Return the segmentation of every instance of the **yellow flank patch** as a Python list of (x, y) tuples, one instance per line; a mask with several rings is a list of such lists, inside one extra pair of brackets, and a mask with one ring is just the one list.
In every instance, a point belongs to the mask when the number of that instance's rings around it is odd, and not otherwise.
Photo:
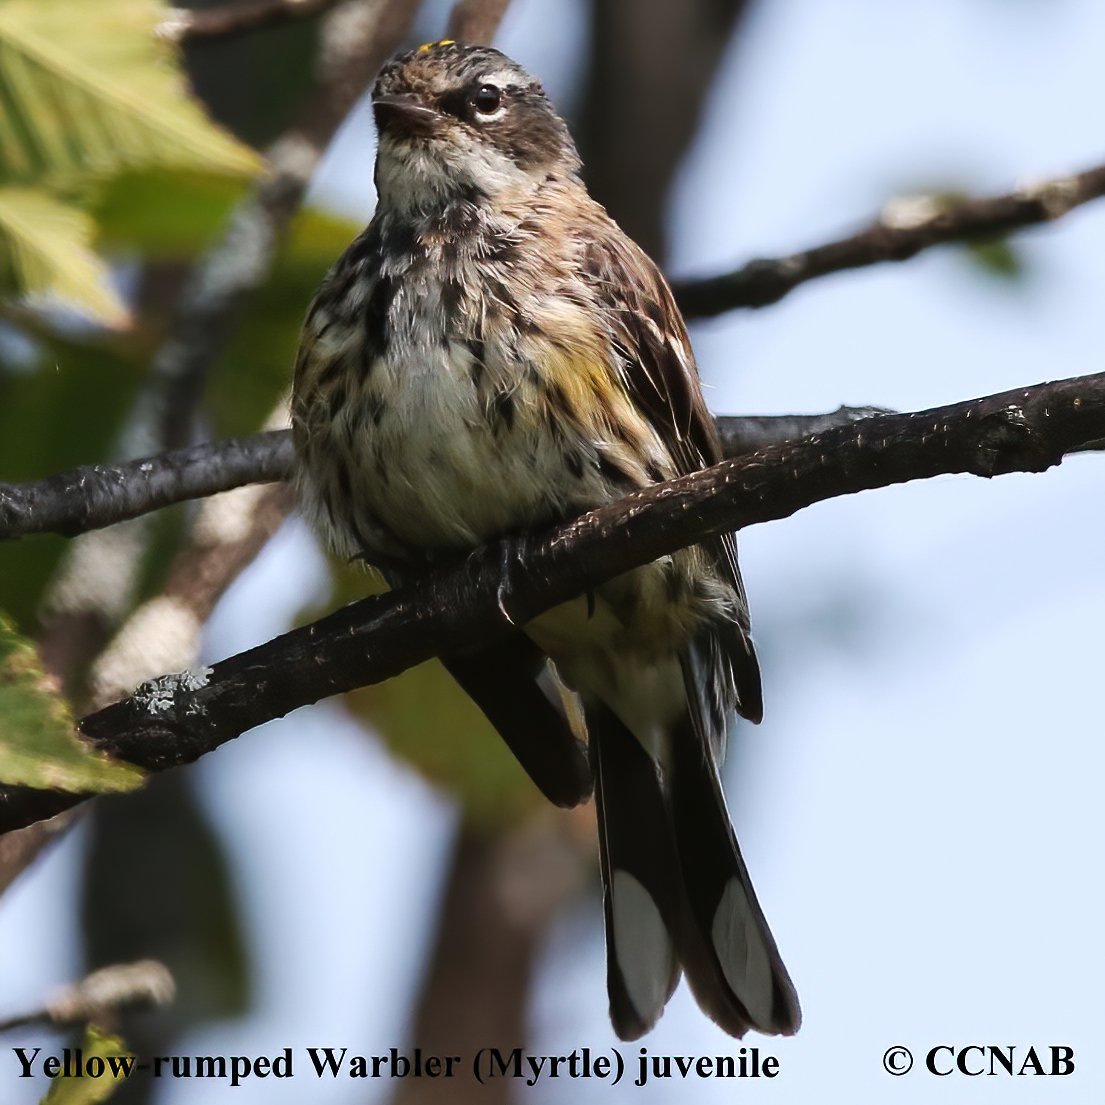
[(444, 39), (425, 43), (418, 47), (418, 53), (424, 53), (432, 49), (438, 47), (442, 47), (455, 44), (455, 40), (449, 39)]

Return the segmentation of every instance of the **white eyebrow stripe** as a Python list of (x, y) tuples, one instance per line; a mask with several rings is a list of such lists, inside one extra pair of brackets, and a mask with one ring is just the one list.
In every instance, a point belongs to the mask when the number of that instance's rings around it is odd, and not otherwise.
[(512, 71), (503, 69), (482, 75), (479, 79), (482, 84), (495, 84), (502, 87), (515, 83), (512, 79), (514, 75)]

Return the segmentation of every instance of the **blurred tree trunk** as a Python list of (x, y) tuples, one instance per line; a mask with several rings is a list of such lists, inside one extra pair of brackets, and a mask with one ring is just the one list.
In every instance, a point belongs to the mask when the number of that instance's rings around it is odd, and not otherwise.
[[(151, 779), (145, 788), (131, 795), (98, 799), (87, 822), (89, 841), (81, 884), (81, 915), (86, 967), (90, 970), (113, 963), (149, 958), (162, 962), (175, 978), (175, 1002), (160, 1008), (127, 1010), (117, 1015), (116, 1029), (122, 1032), (129, 1050), (147, 1060), (153, 1056), (180, 1053), (179, 1043), (185, 1032), (245, 1013), (251, 998), (246, 934), (241, 930), (232, 878), (219, 836), (207, 819), (184, 772), (173, 772)], [(159, 1098), (165, 1088), (151, 1078), (135, 1077), (121, 1084), (111, 1100), (118, 1105), (140, 1105)]]
[(700, 115), (720, 61), (750, 0), (592, 0), (591, 58), (577, 135), (589, 188), (633, 238), (657, 261), (662, 262), (666, 252), (665, 215), (669, 184), (697, 132)]
[(530, 986), (548, 925), (586, 882), (590, 863), (580, 846), (582, 834), (571, 834), (569, 819), (550, 810), (509, 831), (494, 831), (463, 824), (456, 839), (435, 942), (417, 1008), (411, 1046), (420, 1046), (425, 1054), (462, 1056), (462, 1076), (447, 1082), (424, 1079), (397, 1080), (394, 1103), (412, 1105), (447, 1100), (453, 1105), (506, 1103), (513, 1100), (512, 1081), (501, 1078), (482, 1086), (469, 1075), (468, 1061), (483, 1047), (513, 1048), (526, 1042)]

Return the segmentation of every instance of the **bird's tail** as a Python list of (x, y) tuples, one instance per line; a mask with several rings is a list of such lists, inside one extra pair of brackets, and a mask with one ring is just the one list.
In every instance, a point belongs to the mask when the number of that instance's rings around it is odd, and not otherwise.
[(750, 1028), (766, 1034), (793, 1034), (801, 1020), (795, 991), (758, 903), (729, 819), (713, 753), (702, 731), (702, 714), (688, 675), (688, 710), (668, 735), (662, 768), (612, 711), (603, 705), (588, 706), (587, 716), (595, 778), (606, 927), (608, 986), (612, 1023), (621, 1039), (636, 1039), (656, 1023), (683, 970), (699, 1006), (726, 1031), (739, 1038)]

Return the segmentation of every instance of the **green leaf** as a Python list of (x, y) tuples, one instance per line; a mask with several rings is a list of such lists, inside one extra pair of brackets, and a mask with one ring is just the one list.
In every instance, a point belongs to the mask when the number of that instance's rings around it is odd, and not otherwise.
[(175, 1000), (149, 1021), (148, 1028), (159, 1043), (157, 1053), (171, 1052), (180, 1035), (247, 1012), (253, 1000), (253, 956), (238, 874), (228, 855), (224, 831), (212, 821), (195, 780), (185, 773), (165, 772), (151, 777), (147, 786), (134, 794), (106, 797), (95, 803), (88, 818), (79, 906), (84, 962), (95, 964), (123, 962), (139, 957), (155, 959), (168, 968), (175, 981)]
[(973, 264), (987, 275), (1009, 283), (1021, 283), (1027, 275), (1025, 261), (1021, 254), (1007, 238), (997, 238), (966, 243), (966, 254)]
[(246, 185), (241, 176), (202, 169), (154, 167), (123, 171), (101, 186), (89, 206), (97, 227), (99, 244), (108, 249), (137, 249), (147, 258), (190, 259), (207, 249), (225, 228), (227, 218), (244, 193)]
[(92, 171), (106, 171), (137, 164), (192, 164), (247, 174), (260, 167), (259, 156), (211, 123), (189, 93), (166, 44), (158, 42), (154, 29), (166, 10), (155, 0), (101, 0), (74, 6), (71, 0), (0, 0), (0, 180), (25, 182), (68, 178)]
[[(112, 1097), (125, 1078), (115, 1078), (108, 1072), (101, 1077), (61, 1076), (55, 1079), (40, 1105), (98, 1105)], [(107, 1034), (89, 1025), (79, 1046), (85, 1066), (95, 1056), (105, 1061), (105, 1068), (110, 1072), (109, 1057), (129, 1055), (124, 1042), (120, 1037)]]
[[(143, 349), (122, 345), (113, 333), (83, 342), (54, 335), (42, 336), (36, 344), (33, 362), (19, 366), (0, 363), (0, 481), (27, 481), (80, 465), (109, 459), (122, 420), (144, 376), (148, 357)], [(44, 591), (68, 542), (60, 536), (42, 535), (0, 542), (0, 605), (27, 633), (33, 633)]]
[(113, 761), (105, 755), (92, 749), (77, 737), (73, 720), (63, 699), (51, 686), (40, 666), (34, 647), (17, 633), (6, 619), (0, 615), (0, 784), (80, 792), (130, 791), (142, 784), (143, 773), (135, 767)]
[(37, 295), (55, 296), (91, 317), (111, 327), (121, 327), (129, 321), (129, 313), (110, 285), (107, 266), (91, 249), (95, 226), (88, 214), (53, 197), (43, 190), (17, 187), (0, 187), (0, 294), (15, 296)]

